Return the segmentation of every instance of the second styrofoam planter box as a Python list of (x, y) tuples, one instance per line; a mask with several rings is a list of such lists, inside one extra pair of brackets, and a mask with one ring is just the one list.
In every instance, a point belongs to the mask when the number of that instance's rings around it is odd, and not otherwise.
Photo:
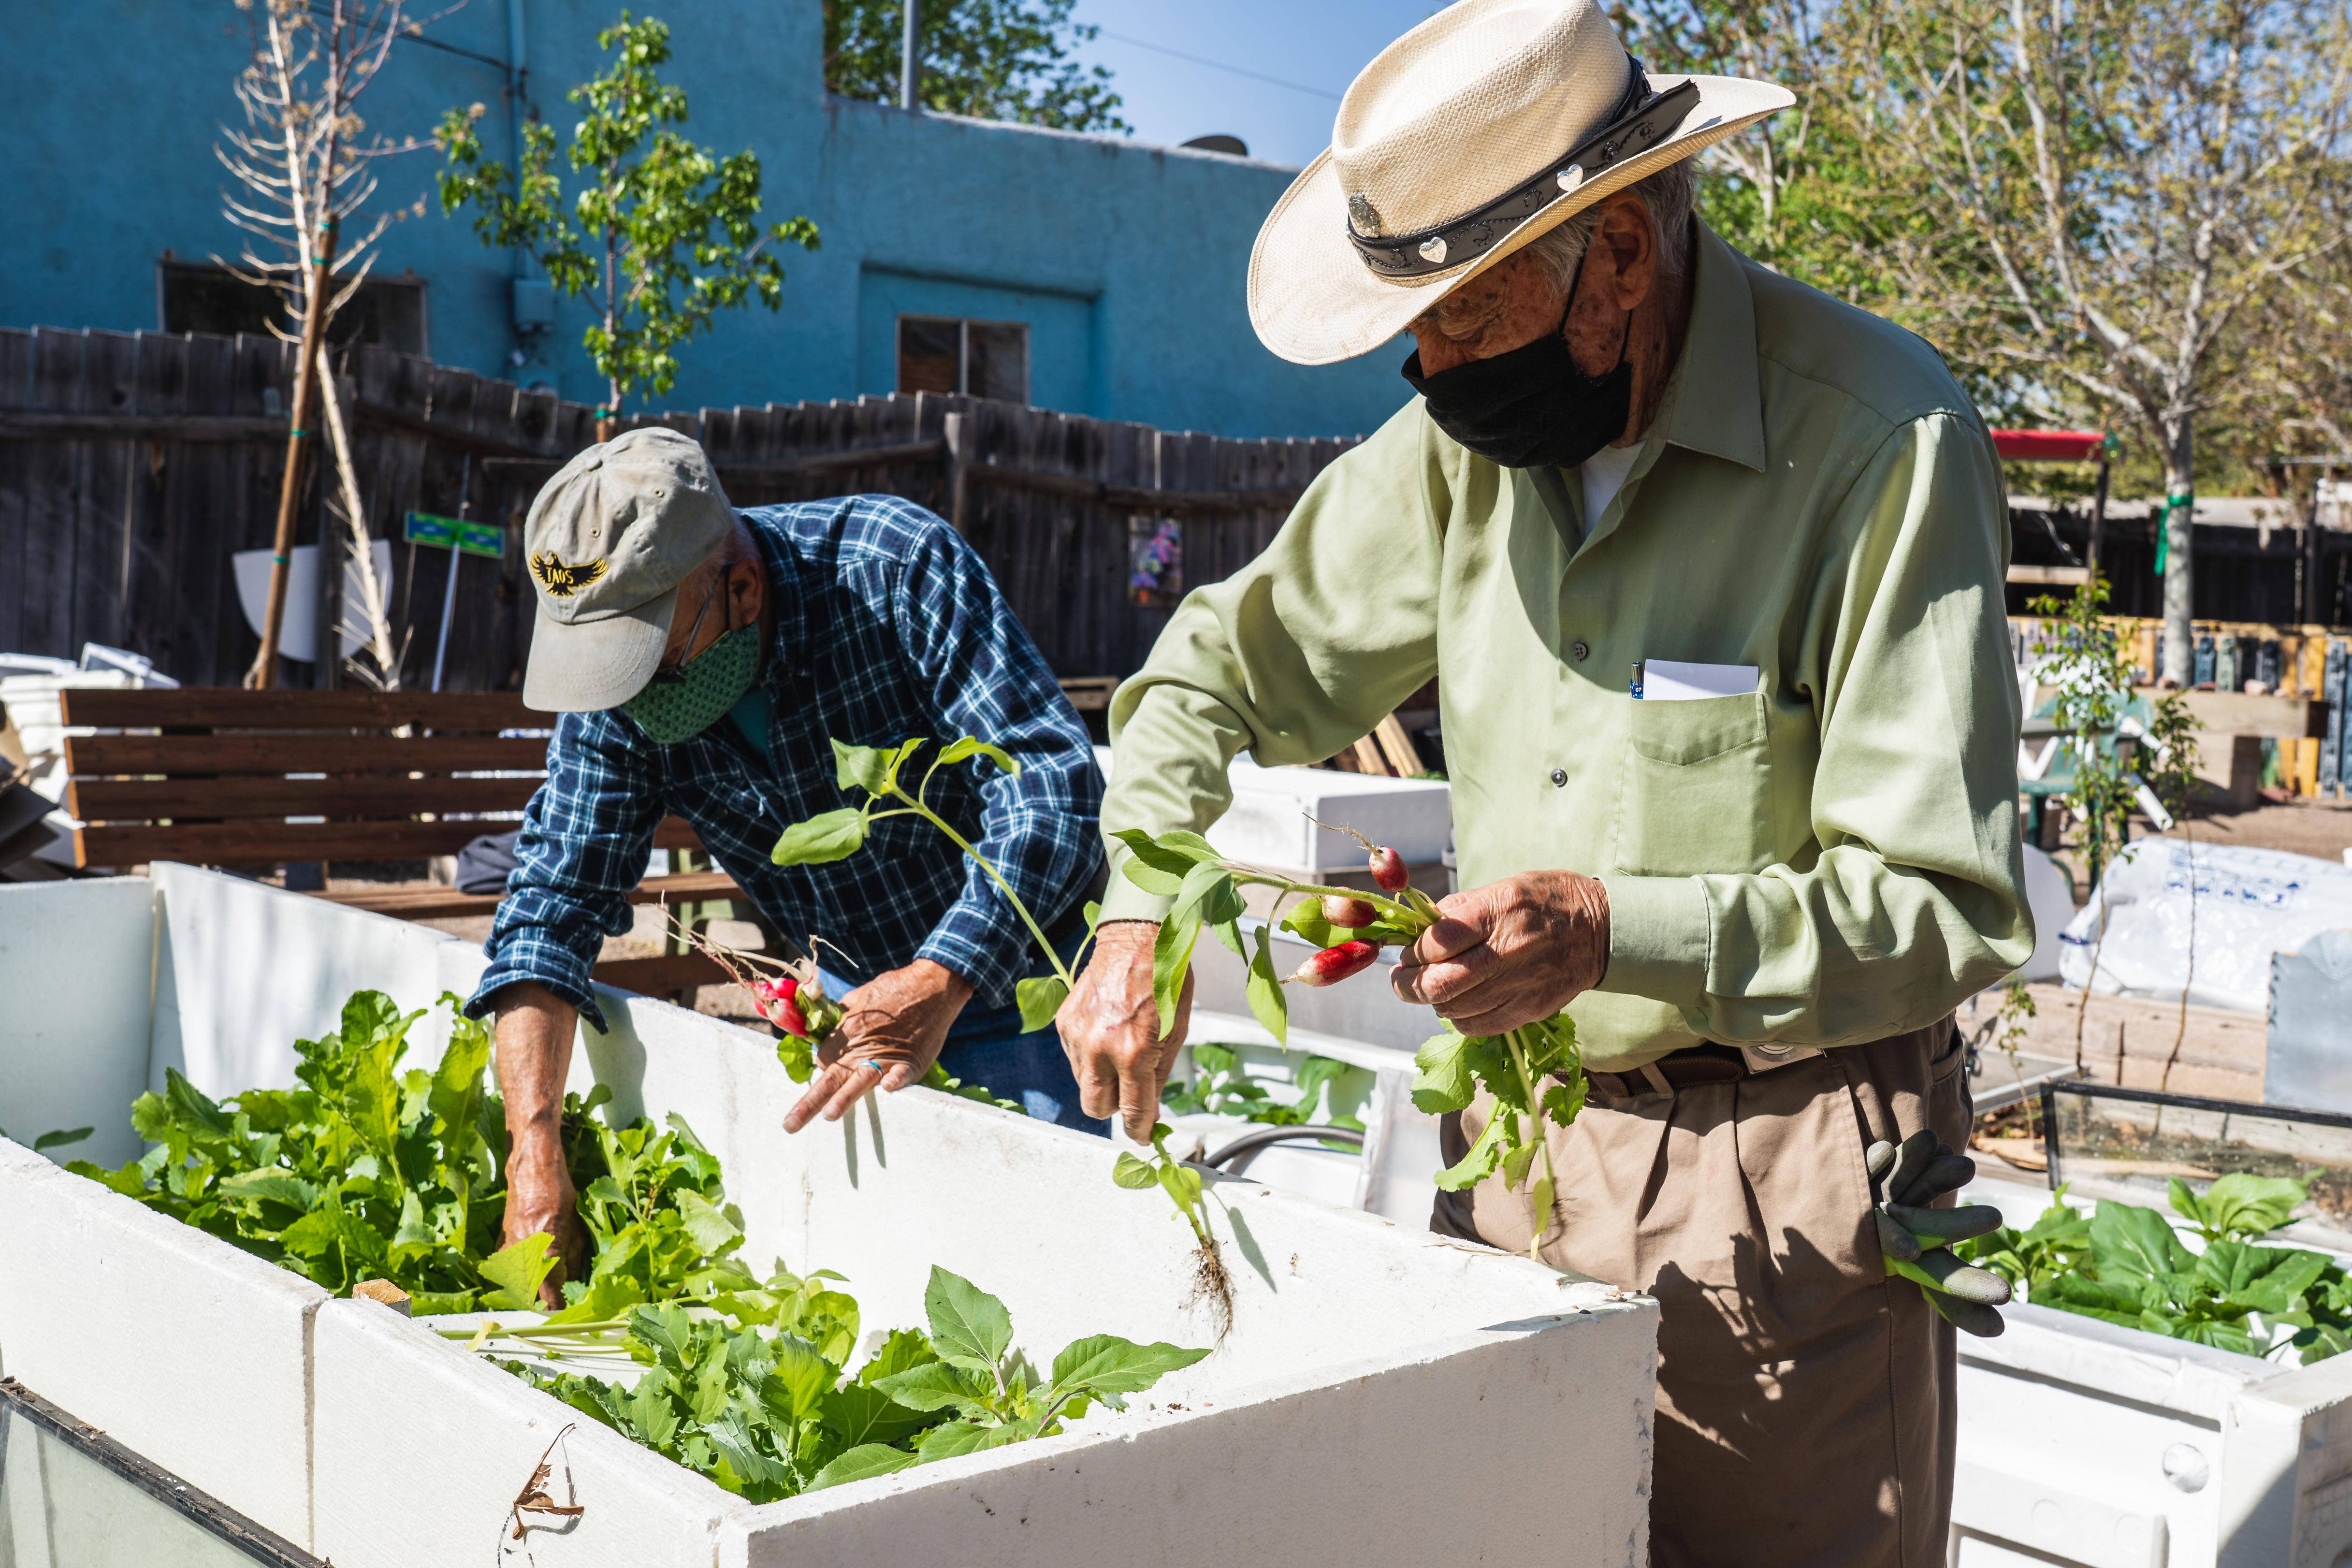
[[(1959, 1568), (2053, 1562), (2089, 1568), (2332, 1568), (2352, 1546), (2352, 1355), (2303, 1366), (2221, 1351), (2056, 1310), (2021, 1304), (2004, 1309), (2007, 1331), (1996, 1340), (1959, 1339), (1958, 1464), (1953, 1510)], [(1979, 1180), (1959, 1201), (1996, 1205), (2011, 1226), (2028, 1226), (2050, 1202), (2049, 1192), (2012, 1182)]]
[[(1228, 768), (1232, 806), (1205, 834), (1225, 857), (1254, 865), (1311, 873), (1365, 871), (1368, 856), (1360, 842), (1339, 828), (1349, 828), (1395, 850), (1410, 865), (1436, 865), (1451, 847), (1450, 785), (1443, 780), (1401, 779), (1301, 767), (1261, 767), (1246, 757), (1236, 757)], [(1098, 746), (1095, 752), (1108, 779), (1112, 772), (1111, 751)]]

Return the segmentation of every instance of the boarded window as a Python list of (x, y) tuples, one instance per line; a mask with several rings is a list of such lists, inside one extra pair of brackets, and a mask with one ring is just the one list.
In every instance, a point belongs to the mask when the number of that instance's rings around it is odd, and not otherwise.
[[(299, 330), (299, 321), (286, 310), (281, 295), (270, 289), (244, 280), (219, 266), (167, 261), (161, 264), (162, 325), (166, 332), (195, 332), (217, 335), (266, 334), (274, 328), (289, 334)], [(425, 283), (416, 278), (369, 278), (338, 312), (329, 329), (329, 342), (338, 347), (356, 342), (378, 345), (402, 353), (428, 354)]]
[(898, 317), (898, 392), (960, 394), (1024, 404), (1028, 401), (1029, 329), (1027, 323), (905, 315)]

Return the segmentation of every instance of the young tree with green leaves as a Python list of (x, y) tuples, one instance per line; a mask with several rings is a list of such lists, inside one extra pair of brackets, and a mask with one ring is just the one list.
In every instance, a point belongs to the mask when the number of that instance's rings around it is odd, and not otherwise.
[(1884, 259), (1902, 306), (1893, 312), (2021, 409), (2063, 418), (2074, 412), (2124, 422), (2161, 461), (2167, 500), (2158, 544), (2166, 628), (2164, 679), (2188, 686), (2192, 648), (2191, 509), (2200, 432), (2247, 381), (2246, 326), (2280, 297), (2279, 282), (2352, 240), (2352, 226), (2325, 197), (2352, 143), (2352, 13), (2336, 0), (2099, 0), (2042, 7), (2019, 0), (1894, 0), (1862, 7), (1848, 2), (1874, 121), (1865, 143), (1884, 205), (1914, 219), (1886, 229)]
[[(919, 97), (921, 107), (934, 111), (1079, 132), (1125, 132), (1130, 128), (1117, 114), (1121, 103), (1105, 67), (1083, 67), (1070, 58), (1075, 46), (1096, 37), (1098, 29), (1069, 21), (1074, 0), (916, 0), (921, 55)], [(905, 0), (823, 0), (826, 90), (844, 97), (896, 104), (899, 100)]]
[(445, 212), (473, 206), (477, 234), (488, 247), (526, 250), (564, 296), (591, 295), (598, 318), (583, 335), (583, 346), (607, 385), (607, 404), (598, 411), (601, 439), (632, 392), (666, 393), (676, 382), (678, 346), (710, 328), (716, 314), (755, 297), (772, 311), (780, 307), (784, 269), (769, 247), (790, 244), (816, 248), (818, 230), (804, 216), (760, 228), (761, 165), (751, 151), (722, 157), (672, 129), (688, 120), (688, 95), (656, 74), (671, 58), (668, 26), (656, 17), (635, 20), (625, 10), (619, 22), (597, 34), (598, 47), (614, 57), (606, 70), (568, 93), (584, 110), (567, 151), (568, 163), (586, 180), (567, 203), (554, 163), (556, 134), (541, 122), (526, 125), (519, 173), (487, 156), (475, 129), (483, 106), (447, 111), (436, 138), (447, 159), (440, 187)]
[[(2046, 618), (2047, 655), (2038, 672), (2041, 684), (2056, 688), (2052, 721), (2071, 760), (2073, 784), (2060, 799), (2078, 823), (2088, 884), (2095, 886), (2128, 839), (2128, 822), (2144, 787), (2151, 787), (2164, 811), (2185, 815), (2198, 764), (2193, 716), (2178, 692), (2157, 698), (2143, 742), (2153, 783), (2139, 771), (2140, 744), (2126, 746), (2121, 738), (2137, 673), (2124, 626), (2101, 615), (2110, 593), (2105, 579), (2094, 576), (2064, 601), (2048, 595), (2034, 598), (2029, 612)], [(2090, 980), (2095, 979), (2105, 926), (2104, 903), (2098, 942), (2094, 945)], [(2076, 1065), (2081, 1064), (2084, 1011), (2077, 1009)]]

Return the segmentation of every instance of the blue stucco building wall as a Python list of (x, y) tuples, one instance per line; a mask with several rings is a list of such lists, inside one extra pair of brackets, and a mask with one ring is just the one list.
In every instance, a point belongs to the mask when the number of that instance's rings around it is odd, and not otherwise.
[[(894, 319), (902, 312), (1029, 321), (1031, 402), (1066, 411), (1237, 437), (1348, 435), (1371, 430), (1405, 400), (1401, 346), (1341, 366), (1296, 367), (1265, 352), (1247, 325), (1243, 286), (1252, 238), (1293, 171), (1254, 162), (1128, 142), (925, 115), (831, 98), (823, 91), (819, 0), (655, 0), (674, 35), (668, 77), (689, 91), (692, 137), (724, 153), (749, 147), (761, 157), (768, 216), (807, 214), (824, 235), (820, 252), (788, 250), (782, 309), (738, 311), (684, 350), (678, 384), (653, 405), (677, 407), (836, 398), (895, 390)], [(231, 85), (247, 55), (247, 18), (228, 0), (82, 0), (23, 8), (0, 64), (0, 119), (12, 156), (0, 174), (0, 322), (150, 331), (160, 326), (158, 260), (235, 257), (243, 239), (219, 211), (226, 175), (212, 152), (221, 124), (237, 115)], [(567, 140), (575, 112), (564, 90), (601, 67), (593, 33), (619, 15), (619, 0), (473, 0), (430, 28), (431, 44), (403, 40), (360, 106), (369, 134), (425, 136), (448, 106), (482, 103), (485, 142), (509, 162), (514, 110), (506, 67), (520, 6), (527, 100)], [(490, 251), (428, 199), (424, 215), (400, 219), (383, 241), (378, 273), (425, 280), (433, 358), (599, 403), (603, 388), (578, 346), (587, 308), (564, 300), (534, 363), (513, 364), (512, 255)], [(400, 207), (430, 194), (438, 154), (429, 150), (383, 162), (379, 206)]]

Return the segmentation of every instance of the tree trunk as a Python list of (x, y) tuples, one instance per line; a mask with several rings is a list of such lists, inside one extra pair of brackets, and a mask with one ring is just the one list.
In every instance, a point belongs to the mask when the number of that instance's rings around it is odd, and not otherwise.
[(2165, 460), (2167, 501), (2158, 524), (2163, 532), (2163, 612), (2164, 654), (2160, 679), (2185, 689), (2193, 684), (2194, 656), (2193, 605), (2193, 427), (2189, 416), (2180, 415), (2171, 424)]

